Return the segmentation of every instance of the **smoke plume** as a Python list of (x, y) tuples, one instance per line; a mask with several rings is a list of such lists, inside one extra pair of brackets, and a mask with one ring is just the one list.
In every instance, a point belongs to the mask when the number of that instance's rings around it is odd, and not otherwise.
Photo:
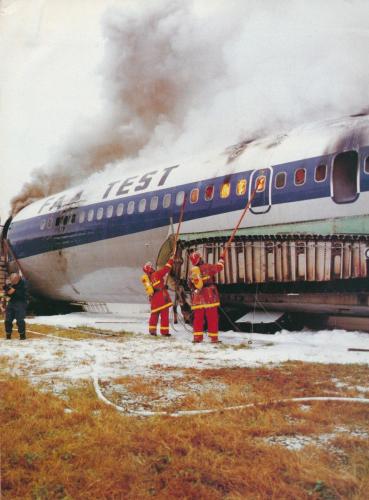
[(152, 2), (136, 11), (112, 7), (104, 13), (102, 28), (105, 41), (105, 56), (100, 69), (104, 87), (105, 107), (100, 117), (93, 125), (87, 124), (65, 144), (62, 151), (53, 162), (34, 171), (32, 179), (12, 201), (13, 214), (34, 200), (69, 187), (97, 172), (115, 167), (123, 169), (139, 160), (175, 157), (207, 151), (218, 152), (230, 145), (276, 129), (280, 131), (304, 122), (355, 113), (369, 105), (369, 74), (365, 71), (369, 42), (368, 18), (369, 4), (366, 0), (347, 1), (328, 0), (323, 3), (317, 0), (310, 2), (288, 0), (259, 2), (255, 0), (230, 0), (225, 7), (224, 2), (187, 2), (171, 1)]

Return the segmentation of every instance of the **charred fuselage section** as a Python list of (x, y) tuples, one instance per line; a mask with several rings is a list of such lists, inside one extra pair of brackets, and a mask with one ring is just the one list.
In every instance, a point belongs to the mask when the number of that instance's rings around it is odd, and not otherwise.
[[(315, 324), (323, 325), (328, 317), (335, 316), (358, 318), (366, 318), (369, 325), (369, 235), (342, 235), (326, 236), (302, 234), (286, 234), (281, 235), (238, 236), (229, 247), (224, 270), (215, 277), (221, 295), (222, 305), (235, 319), (247, 311), (280, 311), (297, 320), (301, 326)], [(174, 268), (174, 281), (181, 291), (186, 290), (191, 268), (189, 257), (190, 252), (195, 249), (201, 252), (207, 262), (216, 263), (223, 251), (228, 237), (215, 237), (181, 241), (177, 249), (176, 264)]]

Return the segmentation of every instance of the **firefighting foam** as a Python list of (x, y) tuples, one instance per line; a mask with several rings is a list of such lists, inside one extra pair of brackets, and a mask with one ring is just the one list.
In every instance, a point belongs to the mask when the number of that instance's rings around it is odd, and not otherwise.
[[(105, 41), (105, 56), (100, 69), (103, 83), (104, 105), (100, 117), (82, 131), (73, 132), (59, 154), (34, 173), (32, 179), (12, 201), (13, 214), (34, 200), (74, 185), (92, 174), (117, 164), (120, 171), (139, 162), (157, 159), (171, 161), (193, 153), (221, 148), (265, 134), (274, 129), (282, 130), (298, 123), (361, 111), (367, 104), (369, 96), (365, 68), (367, 51), (366, 18), (362, 11), (369, 8), (363, 3), (312, 2), (307, 6), (291, 2), (282, 17), (275, 2), (242, 2), (236, 0), (225, 5), (213, 1), (210, 7), (205, 4), (164, 1), (140, 9), (112, 7), (103, 14), (102, 30)], [(314, 38), (306, 27), (310, 20), (314, 27)], [(347, 60), (351, 61), (350, 71), (347, 70)], [(317, 46), (321, 54), (317, 58)]]

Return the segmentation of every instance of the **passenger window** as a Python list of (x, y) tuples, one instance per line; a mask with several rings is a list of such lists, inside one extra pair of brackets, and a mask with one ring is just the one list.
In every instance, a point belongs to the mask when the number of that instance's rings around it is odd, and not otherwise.
[(122, 216), (122, 215), (124, 211), (124, 205), (123, 203), (119, 203), (117, 206), (116, 213), (117, 216)]
[(176, 198), (176, 205), (178, 206), (182, 206), (184, 201), (185, 196), (185, 192), (183, 191), (181, 191), (177, 193)]
[(221, 187), (220, 192), (220, 197), (223, 198), (228, 198), (230, 194), (231, 187), (230, 182), (224, 182)]
[(168, 208), (170, 206), (171, 202), (171, 194), (169, 193), (167, 194), (165, 194), (163, 200), (163, 208)]
[(61, 217), (57, 217), (56, 220), (55, 225), (58, 226), (60, 225), (61, 221)]
[(275, 188), (277, 189), (281, 189), (285, 187), (286, 183), (286, 172), (280, 172), (276, 175), (275, 180)]
[(199, 198), (199, 189), (197, 188), (193, 188), (190, 194), (190, 202), (193, 203), (197, 203)]
[(104, 210), (103, 207), (99, 207), (97, 211), (97, 212), (96, 216), (97, 220), (101, 220), (103, 217)]
[(85, 219), (85, 212), (83, 211), (79, 213), (79, 223), (83, 223)]
[(67, 225), (69, 221), (69, 216), (64, 216), (63, 221), (63, 225)]
[(70, 224), (74, 224), (76, 220), (76, 215), (77, 214), (73, 213), (70, 220)]
[(157, 209), (158, 205), (158, 196), (153, 196), (150, 201), (150, 210), (152, 211)]
[(46, 219), (43, 219), (40, 224), (40, 229), (43, 230), (45, 229), (46, 223)]
[(138, 206), (138, 211), (141, 213), (145, 211), (146, 205), (146, 199), (141, 199)]
[(47, 228), (50, 229), (52, 227), (53, 223), (53, 219), (51, 216), (49, 219), (48, 217), (47, 224)]
[(134, 211), (135, 206), (135, 202), (134, 201), (130, 201), (128, 204), (127, 211), (128, 214), (132, 214)]
[(265, 190), (266, 184), (266, 177), (263, 175), (259, 176), (258, 176), (255, 182), (255, 187), (257, 192), (262, 192)]
[(107, 218), (111, 218), (113, 215), (114, 208), (113, 205), (109, 205), (107, 208), (106, 212), (106, 216)]
[(294, 174), (295, 184), (296, 186), (300, 186), (304, 184), (306, 179), (306, 171), (304, 168), (300, 168), (300, 169), (295, 170), (295, 176)]
[(369, 174), (369, 155), (367, 158), (366, 156), (364, 167), (364, 172), (367, 174)]
[(324, 164), (319, 164), (315, 169), (315, 181), (317, 182), (321, 182), (325, 180), (326, 178), (327, 170), (327, 166)]
[(246, 179), (242, 179), (238, 181), (236, 188), (236, 193), (238, 196), (242, 196), (246, 194), (246, 191), (247, 183)]
[(214, 193), (214, 186), (212, 185), (208, 185), (205, 190), (205, 201), (211, 201), (213, 199)]
[(94, 216), (94, 210), (92, 209), (90, 209), (87, 214), (87, 219), (90, 223), (93, 220)]

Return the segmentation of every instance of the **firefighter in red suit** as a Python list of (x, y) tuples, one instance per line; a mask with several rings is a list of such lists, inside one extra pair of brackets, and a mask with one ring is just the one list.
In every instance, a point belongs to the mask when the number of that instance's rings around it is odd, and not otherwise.
[(172, 267), (173, 263), (173, 258), (170, 258), (164, 267), (158, 270), (155, 269), (151, 262), (147, 262), (143, 267), (144, 274), (148, 277), (151, 287), (151, 292), (149, 292), (150, 297), (151, 311), (149, 322), (149, 333), (152, 335), (157, 335), (157, 324), (160, 316), (160, 333), (164, 336), (170, 336), (169, 329), (169, 309), (173, 304), (169, 295), (164, 278), (168, 274)]
[(200, 253), (196, 251), (190, 254), (190, 259), (193, 265), (191, 278), (192, 286), (192, 309), (194, 314), (193, 325), (193, 343), (199, 343), (203, 341), (204, 331), (204, 320), (206, 316), (208, 330), (208, 334), (212, 343), (218, 343), (218, 307), (220, 304), (219, 294), (213, 278), (214, 275), (223, 270), (224, 266), (224, 259), (220, 258), (217, 264), (213, 265), (205, 263), (204, 262)]

